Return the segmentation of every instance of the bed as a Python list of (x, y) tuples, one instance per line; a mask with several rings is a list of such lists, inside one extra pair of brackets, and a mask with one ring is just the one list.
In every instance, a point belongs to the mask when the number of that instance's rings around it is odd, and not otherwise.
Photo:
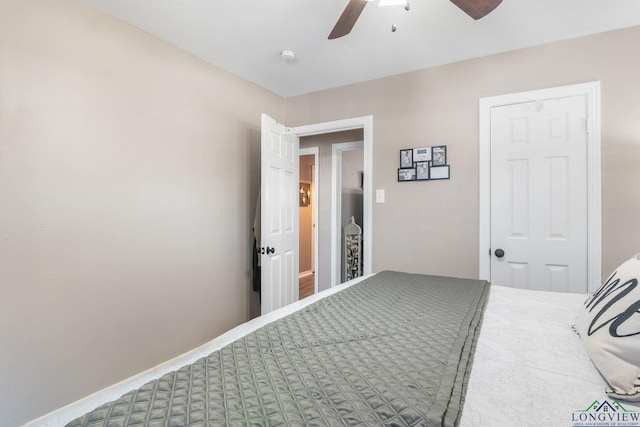
[[(491, 286), (485, 281), (420, 275), (385, 271), (349, 282), (253, 320), (195, 350), (33, 422), (29, 426), (77, 426), (290, 425), (315, 425), (510, 426), (576, 425), (576, 413), (586, 413), (594, 402), (606, 402), (605, 382), (594, 367), (577, 334), (571, 328), (579, 308), (584, 303), (585, 295), (531, 291)], [(624, 403), (628, 414), (640, 409), (636, 403)]]

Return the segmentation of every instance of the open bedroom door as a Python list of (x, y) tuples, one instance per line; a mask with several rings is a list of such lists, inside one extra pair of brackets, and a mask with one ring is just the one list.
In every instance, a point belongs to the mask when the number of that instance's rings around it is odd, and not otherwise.
[(261, 115), (261, 249), (261, 314), (265, 314), (298, 300), (299, 284), (298, 222), (299, 138), (292, 132), (287, 133), (285, 127), (266, 114)]

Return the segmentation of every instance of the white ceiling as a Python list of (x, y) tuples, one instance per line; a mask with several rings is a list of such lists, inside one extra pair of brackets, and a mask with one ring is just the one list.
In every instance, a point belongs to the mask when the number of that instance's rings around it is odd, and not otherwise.
[[(619, 28), (640, 25), (640, 0), (506, 0), (485, 18), (475, 22), (448, 0), (411, 0), (411, 9), (408, 13), (401, 6), (381, 7), (374, 2), (367, 5), (351, 33), (341, 39), (327, 40), (328, 35), (345, 6), (348, 0), (84, 0), (89, 3), (189, 52), (206, 61), (285, 97), (311, 92), (486, 55)], [(293, 50), (298, 58), (289, 64), (280, 59), (281, 50)], [(398, 30), (392, 34), (390, 26), (397, 23)]]

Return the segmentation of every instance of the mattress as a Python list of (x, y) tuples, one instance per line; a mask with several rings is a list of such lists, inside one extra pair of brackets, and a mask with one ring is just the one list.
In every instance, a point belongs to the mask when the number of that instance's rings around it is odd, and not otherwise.
[[(572, 426), (572, 416), (575, 411), (583, 410), (596, 399), (606, 399), (604, 382), (589, 359), (578, 337), (571, 328), (576, 312), (587, 296), (581, 295), (523, 290), (492, 286), (485, 312), (469, 378), (460, 425), (466, 427), (507, 425), (514, 426)], [(273, 321), (304, 309), (315, 302), (348, 288), (365, 278), (359, 278), (307, 298), (243, 324), (197, 349), (51, 413), (28, 424), (29, 427), (62, 426), (105, 403), (185, 365), (190, 364)], [(633, 410), (640, 410), (637, 405), (625, 404)]]
[[(467, 427), (508, 425), (513, 427), (540, 426), (573, 426), (579, 418), (576, 414), (588, 408), (594, 401), (603, 402), (607, 397), (605, 393), (606, 384), (592, 363), (579, 337), (572, 328), (577, 313), (587, 295), (527, 290), (496, 286), (492, 286), (481, 329), (481, 335), (476, 349), (460, 426)], [(625, 401), (623, 406), (629, 410), (640, 411), (640, 405)]]

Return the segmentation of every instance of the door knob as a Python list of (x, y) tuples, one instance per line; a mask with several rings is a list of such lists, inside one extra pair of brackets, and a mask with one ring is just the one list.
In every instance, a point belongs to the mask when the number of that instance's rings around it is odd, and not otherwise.
[(269, 254), (273, 254), (275, 252), (275, 248), (270, 248), (268, 245), (266, 249), (266, 253), (267, 255)]
[(505, 255), (504, 251), (501, 249), (496, 249), (495, 254), (496, 257), (501, 258)]

